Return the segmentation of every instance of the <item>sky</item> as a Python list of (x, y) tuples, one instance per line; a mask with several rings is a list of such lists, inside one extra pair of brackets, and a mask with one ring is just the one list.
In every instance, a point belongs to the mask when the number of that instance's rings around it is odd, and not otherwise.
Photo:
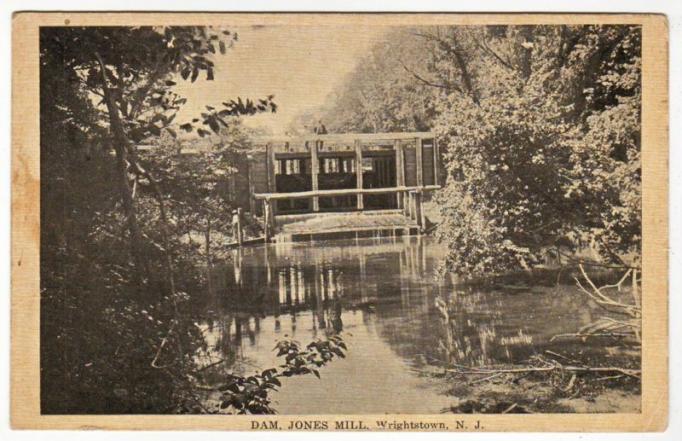
[(186, 122), (204, 111), (207, 104), (218, 108), (221, 102), (238, 97), (257, 99), (272, 95), (278, 107), (277, 113), (257, 115), (245, 118), (245, 124), (254, 127), (266, 127), (274, 134), (284, 134), (292, 120), (303, 112), (322, 106), (331, 93), (357, 65), (360, 59), (370, 51), (371, 47), (386, 35), (388, 28), (379, 26), (327, 26), (277, 26), (228, 28), (238, 33), (239, 41), (224, 55), (215, 55), (215, 80), (210, 82), (200, 77), (195, 83), (181, 80), (175, 90), (189, 100), (175, 120), (181, 123)]

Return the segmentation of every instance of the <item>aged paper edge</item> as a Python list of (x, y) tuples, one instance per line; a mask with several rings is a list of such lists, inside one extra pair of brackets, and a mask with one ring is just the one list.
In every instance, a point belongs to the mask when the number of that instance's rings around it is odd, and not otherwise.
[[(54, 13), (20, 12), (13, 16), (12, 48), (12, 210), (11, 389), (11, 425), (17, 429), (32, 429), (251, 430), (252, 421), (279, 421), (280, 427), (285, 428), (293, 421), (326, 420), (332, 430), (339, 421), (363, 422), (373, 428), (377, 420), (402, 422), (445, 423), (451, 431), (472, 431), (479, 420), (482, 431), (664, 431), (668, 421), (668, 29), (666, 16), (654, 14), (517, 14), (273, 13)], [(89, 25), (217, 25), (226, 23), (234, 26), (251, 24), (317, 26), (357, 24), (382, 26), (399, 25), (567, 24), (639, 24), (643, 26), (642, 172), (643, 184), (643, 332), (641, 413), (623, 414), (448, 415), (350, 415), (262, 416), (80, 415), (46, 416), (40, 414), (39, 327), (40, 293), (39, 273), (40, 222), (39, 71), (38, 31), (40, 26)]]

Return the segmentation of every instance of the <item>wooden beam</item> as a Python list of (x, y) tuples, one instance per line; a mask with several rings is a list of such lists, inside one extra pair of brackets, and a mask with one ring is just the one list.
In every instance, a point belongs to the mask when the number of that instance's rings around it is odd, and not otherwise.
[(318, 140), (326, 143), (339, 144), (350, 144), (357, 140), (364, 142), (376, 142), (385, 141), (390, 145), (392, 141), (397, 139), (404, 140), (414, 139), (415, 137), (426, 138), (432, 138), (436, 135), (431, 132), (388, 132), (384, 133), (355, 133), (333, 134), (320, 135), (312, 134), (297, 137), (277, 136), (273, 136), (255, 137), (253, 142), (257, 145), (264, 145), (276, 143), (283, 146), (287, 141), (290, 146), (302, 145), (307, 141), (313, 141)]
[[(362, 146), (362, 142), (357, 138), (354, 142), (355, 153), (356, 169), (356, 190), (363, 190), (363, 169)], [(364, 210), (364, 198), (362, 193), (357, 193), (357, 210)]]
[[(394, 145), (396, 158), (395, 162), (396, 170), (395, 180), (396, 186), (401, 187), (405, 187), (405, 146), (398, 140), (396, 140)], [(407, 193), (400, 192), (396, 198), (398, 202), (398, 208), (405, 206), (407, 202)]]
[(253, 157), (249, 154), (247, 162), (247, 171), (249, 194), (249, 206), (251, 215), (255, 217), (257, 212), (256, 205), (256, 201), (254, 196), (255, 190), (255, 178), (252, 173), (253, 163)]
[(243, 216), (242, 208), (240, 207), (238, 208), (237, 209), (237, 223), (236, 228), (237, 236), (236, 240), (239, 246), (240, 245), (241, 246), (243, 242), (243, 224), (242, 220)]
[(419, 227), (420, 233), (423, 232), (425, 223), (422, 203), (423, 201), (422, 194), (421, 190), (416, 190), (414, 193), (414, 213), (415, 219)]
[(269, 192), (276, 192), (276, 163), (275, 150), (272, 144), (267, 144), (266, 148), (267, 176), (267, 183)]
[[(311, 169), (312, 191), (319, 191), (319, 167), (318, 148), (318, 144), (315, 140), (310, 146), (311, 156)], [(313, 212), (319, 212), (319, 197), (316, 196), (312, 198)]]
[(263, 199), (263, 213), (264, 225), (263, 225), (266, 243), (270, 241), (273, 235), (272, 226), (272, 222), (271, 220), (272, 216), (271, 201), (268, 199)]
[(438, 149), (438, 145), (437, 138), (433, 137), (433, 165), (434, 181), (434, 185), (439, 185), (440, 163), (439, 164), (440, 157)]
[[(404, 170), (402, 155), (400, 151), (401, 147), (400, 140), (394, 140), (395, 164), (396, 185), (400, 186), (404, 185), (404, 181), (405, 180), (401, 181), (401, 170)], [(399, 209), (404, 206), (403, 201), (403, 194), (397, 192), (396, 197), (396, 207)]]
[(423, 186), (423, 147), (421, 138), (416, 138), (415, 144), (416, 160), (416, 181), (418, 187)]
[[(273, 193), (277, 191), (276, 186), (276, 159), (274, 146), (271, 143), (266, 146), (267, 161), (268, 191)], [(272, 205), (273, 215), (276, 210), (276, 207)]]
[(374, 188), (364, 189), (340, 189), (324, 190), (300, 192), (282, 193), (264, 193), (254, 195), (255, 199), (271, 200), (302, 199), (311, 198), (316, 196), (320, 197), (329, 196), (347, 196), (361, 194), (388, 194), (400, 192), (403, 193), (420, 189), (423, 191), (431, 191), (440, 189), (440, 186), (435, 186), (434, 185), (421, 187), (413, 186), (408, 187), (404, 186), (396, 187)]

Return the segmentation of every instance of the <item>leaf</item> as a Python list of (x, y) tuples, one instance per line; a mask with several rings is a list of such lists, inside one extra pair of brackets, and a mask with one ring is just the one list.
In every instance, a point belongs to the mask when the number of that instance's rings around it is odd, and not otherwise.
[(181, 129), (189, 133), (190, 132), (191, 132), (193, 128), (191, 124), (190, 123), (187, 123), (180, 125), (180, 129)]
[(220, 130), (219, 124), (218, 123), (215, 118), (212, 118), (207, 121), (207, 122), (209, 126), (214, 133), (218, 134)]
[[(226, 54), (226, 48), (225, 43), (221, 40), (219, 43), (219, 49), (221, 54), (224, 55)], [(224, 31), (228, 33), (225, 35), (229, 35), (229, 31)]]
[(151, 134), (157, 137), (161, 135), (161, 129), (158, 127), (154, 125), (150, 125), (149, 128), (148, 128)]

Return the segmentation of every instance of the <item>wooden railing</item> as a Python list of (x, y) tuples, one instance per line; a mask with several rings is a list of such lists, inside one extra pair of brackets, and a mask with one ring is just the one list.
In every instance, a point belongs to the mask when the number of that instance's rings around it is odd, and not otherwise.
[(436, 190), (441, 187), (437, 185), (431, 185), (427, 186), (405, 186), (378, 188), (356, 189), (345, 189), (323, 190), (283, 193), (264, 193), (254, 194), (255, 199), (263, 201), (264, 225), (265, 235), (266, 241), (269, 241), (274, 234), (275, 226), (275, 214), (273, 208), (273, 201), (281, 200), (302, 199), (321, 197), (346, 196), (376, 194), (393, 194), (402, 195), (403, 199), (402, 208), (405, 215), (416, 222), (422, 231), (425, 226), (425, 219), (422, 207), (423, 197), (424, 192)]
[(271, 193), (260, 193), (254, 194), (255, 199), (268, 200), (306, 199), (306, 198), (330, 196), (343, 196), (363, 194), (379, 194), (402, 193), (413, 191), (432, 191), (441, 188), (437, 185), (431, 185), (429, 186), (409, 186), (375, 188), (357, 189), (344, 189), (322, 190), (299, 192)]

